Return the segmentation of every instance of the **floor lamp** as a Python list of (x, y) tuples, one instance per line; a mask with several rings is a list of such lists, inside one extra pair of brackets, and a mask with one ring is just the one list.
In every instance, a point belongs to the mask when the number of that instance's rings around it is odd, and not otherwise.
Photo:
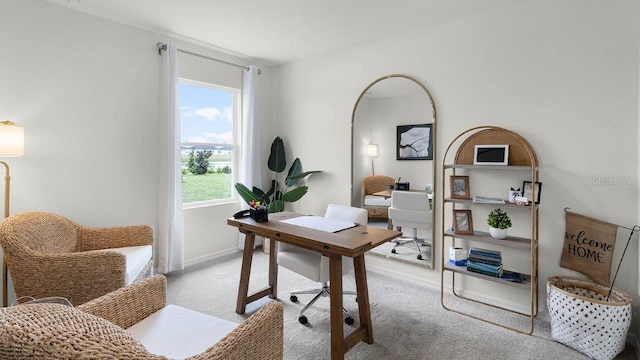
[[(24, 129), (10, 121), (2, 121), (0, 124), (0, 157), (19, 157), (24, 155)], [(10, 169), (8, 163), (1, 161), (0, 162), (5, 168), (4, 189), (4, 218), (9, 217), (10, 193)], [(4, 307), (8, 306), (8, 272), (6, 258), (3, 251), (2, 277), (3, 283), (3, 305)]]
[(367, 154), (371, 159), (372, 176), (373, 175), (375, 175), (374, 164), (374, 159), (378, 157), (379, 155), (379, 146), (376, 144), (370, 143), (367, 147)]

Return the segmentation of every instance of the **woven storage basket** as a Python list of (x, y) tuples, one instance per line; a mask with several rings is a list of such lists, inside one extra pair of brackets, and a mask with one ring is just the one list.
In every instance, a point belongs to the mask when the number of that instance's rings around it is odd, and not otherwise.
[(552, 337), (557, 341), (566, 345), (594, 359), (601, 360), (612, 359), (624, 350), (627, 333), (631, 322), (631, 297), (621, 290), (613, 288), (607, 302), (607, 297), (610, 288), (596, 284), (588, 279), (555, 276), (547, 279), (547, 304), (551, 320)]

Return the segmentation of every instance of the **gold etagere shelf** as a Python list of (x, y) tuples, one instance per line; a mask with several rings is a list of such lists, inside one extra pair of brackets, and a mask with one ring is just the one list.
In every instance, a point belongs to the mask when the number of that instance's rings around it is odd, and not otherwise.
[[(446, 196), (442, 203), (441, 219), (443, 240), (442, 244), (441, 273), (441, 304), (446, 309), (476, 319), (524, 334), (532, 334), (534, 329), (534, 320), (538, 312), (538, 206), (534, 202), (527, 206), (505, 203), (498, 206), (512, 209), (514, 211), (530, 211), (530, 236), (524, 237), (509, 236), (505, 239), (495, 239), (486, 232), (475, 231), (471, 234), (458, 234), (448, 225), (445, 217), (450, 216), (456, 208), (467, 208), (490, 205), (495, 206), (497, 204), (475, 203), (470, 199), (453, 199)], [(448, 146), (443, 158), (442, 183), (443, 194), (447, 194), (447, 187), (450, 181), (445, 181), (447, 176), (456, 175), (456, 170), (460, 170), (466, 174), (472, 173), (476, 170), (487, 170), (493, 174), (499, 174), (506, 171), (529, 172), (532, 184), (538, 182), (538, 164), (536, 154), (528, 142), (518, 134), (503, 128), (492, 126), (481, 126), (467, 130), (456, 137)], [(505, 247), (529, 252), (530, 263), (529, 274), (524, 274), (524, 280), (520, 282), (513, 282), (467, 270), (466, 266), (456, 266), (448, 261), (448, 246), (456, 246), (456, 240), (476, 244), (489, 244), (495, 247)], [(468, 277), (496, 283), (515, 289), (528, 292), (530, 303), (529, 311), (525, 312), (473, 298), (462, 294), (456, 286), (456, 276)], [(485, 318), (478, 314), (457, 309), (445, 302), (445, 274), (451, 274), (450, 284), (452, 293), (460, 299), (471, 301), (530, 318), (527, 330)], [(474, 165), (474, 153), (475, 145), (509, 145), (509, 165)], [(536, 187), (533, 186), (533, 199), (536, 199)], [(485, 171), (477, 176), (486, 176)], [(455, 156), (452, 161), (448, 158)]]

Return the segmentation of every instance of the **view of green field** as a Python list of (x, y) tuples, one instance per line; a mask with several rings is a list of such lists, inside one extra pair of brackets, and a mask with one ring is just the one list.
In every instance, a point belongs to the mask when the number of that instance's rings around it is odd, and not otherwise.
[(231, 196), (231, 183), (232, 175), (223, 173), (210, 173), (202, 175), (195, 175), (188, 173), (183, 175), (183, 202), (185, 203), (232, 197)]
[[(217, 199), (227, 198), (231, 197), (232, 185), (232, 174), (214, 172), (201, 175), (194, 175), (186, 170), (182, 175), (183, 185), (183, 203), (212, 200)], [(213, 155), (208, 159), (211, 165), (210, 169), (215, 169), (215, 162), (222, 162), (227, 163), (231, 161), (231, 155)], [(185, 170), (189, 159), (189, 155), (182, 154), (182, 166)]]

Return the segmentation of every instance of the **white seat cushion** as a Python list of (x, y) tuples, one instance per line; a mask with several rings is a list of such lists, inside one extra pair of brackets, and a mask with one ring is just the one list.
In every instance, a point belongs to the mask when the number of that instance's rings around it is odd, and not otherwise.
[(396, 224), (396, 222), (410, 223), (419, 224), (425, 226), (429, 223), (428, 212), (426, 211), (420, 211), (401, 209), (390, 207), (388, 213), (389, 218), (392, 219), (393, 223)]
[(391, 204), (391, 199), (380, 196), (370, 195), (366, 195), (364, 201), (364, 205), (371, 206), (390, 206)]
[[(278, 248), (277, 263), (286, 268), (310, 279), (311, 280), (323, 283), (329, 281), (329, 259), (318, 252), (283, 243), (279, 243)], [(357, 208), (338, 204), (329, 204), (325, 213), (325, 218), (358, 224), (362, 225), (366, 225), (368, 221), (368, 213), (366, 209)], [(349, 273), (353, 268), (353, 259), (342, 256), (342, 271), (343, 275)], [(313, 220), (311, 216), (305, 218)]]
[(165, 356), (172, 359), (183, 359), (203, 352), (215, 344), (236, 328), (238, 324), (174, 305), (167, 306), (134, 325), (126, 330), (142, 343), (150, 353)]
[(314, 281), (320, 281), (320, 264), (322, 256), (319, 252), (297, 247), (292, 247), (278, 252), (277, 259), (277, 263), (282, 266)]
[(130, 285), (139, 275), (144, 268), (152, 258), (152, 245), (145, 245), (141, 246), (137, 246), (97, 250), (100, 251), (110, 251), (117, 252), (125, 256), (126, 260), (126, 274), (125, 281), (126, 285)]
[(392, 202), (392, 207), (403, 209), (414, 210), (419, 211), (423, 211), (427, 212), (429, 208), (428, 197), (427, 193), (422, 192), (400, 191), (393, 191), (391, 200)]
[[(278, 264), (311, 280), (323, 283), (329, 280), (329, 259), (323, 256), (318, 252), (297, 247), (292, 247), (278, 253), (277, 260)], [(343, 275), (350, 273), (353, 269), (353, 259), (342, 256), (342, 271)]]
[(431, 223), (431, 213), (427, 194), (423, 192), (399, 191), (392, 191), (392, 204), (388, 211), (388, 217), (391, 219), (394, 226), (417, 228), (427, 228)]

